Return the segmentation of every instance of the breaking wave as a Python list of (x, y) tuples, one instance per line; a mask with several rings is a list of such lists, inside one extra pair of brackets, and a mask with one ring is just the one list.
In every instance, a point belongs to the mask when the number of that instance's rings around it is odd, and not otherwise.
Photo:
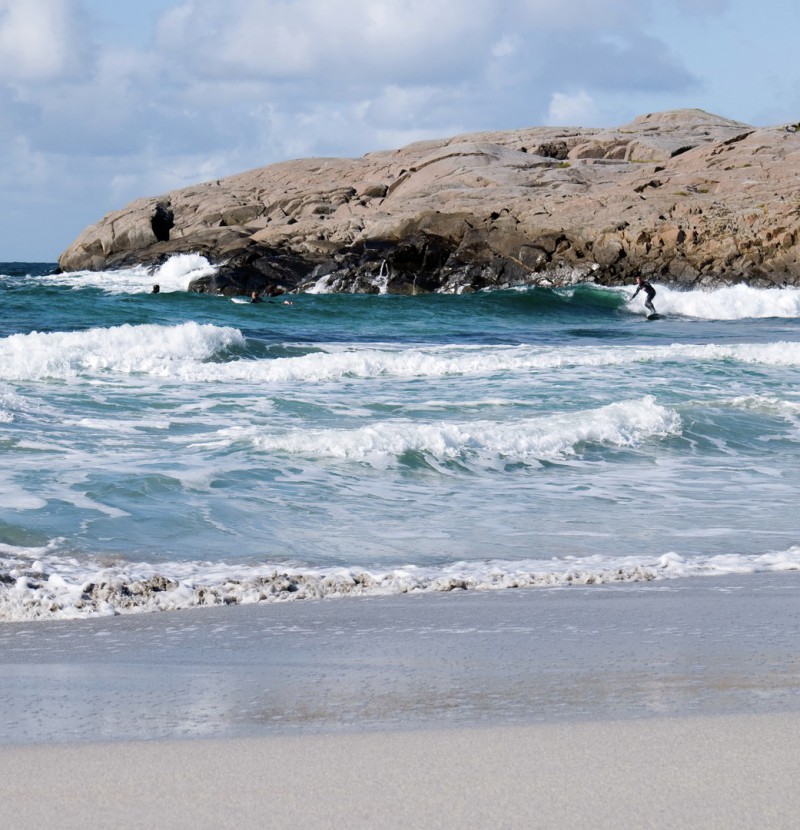
[(758, 288), (742, 284), (705, 289), (679, 290), (654, 283), (658, 293), (654, 302), (659, 313), (703, 320), (736, 320), (766, 318), (800, 318), (800, 288), (787, 287), (781, 288)]
[(198, 254), (179, 254), (171, 257), (163, 264), (155, 269), (143, 267), (106, 271), (84, 271), (66, 272), (36, 277), (40, 284), (65, 286), (78, 289), (85, 288), (99, 289), (111, 294), (150, 292), (154, 283), (158, 283), (162, 292), (186, 291), (190, 282), (194, 279), (214, 274), (218, 268), (211, 265), (206, 258)]
[(187, 322), (177, 326), (145, 325), (90, 329), (85, 331), (19, 334), (0, 339), (0, 376), (7, 380), (37, 380), (45, 378), (66, 378), (99, 371), (112, 371), (130, 373), (148, 373), (161, 376), (168, 374), (182, 363), (206, 360), (231, 348), (244, 346), (244, 336), (236, 329)]
[(618, 447), (634, 447), (651, 437), (679, 434), (681, 422), (676, 413), (656, 403), (650, 395), (640, 400), (618, 402), (595, 409), (528, 419), (510, 424), (484, 421), (459, 423), (443, 422), (430, 424), (407, 421), (382, 422), (351, 430), (336, 429), (326, 430), (297, 429), (280, 435), (263, 434), (258, 427), (226, 429), (217, 434), (209, 445), (223, 446), (249, 440), (258, 450), (377, 463), (389, 457), (400, 457), (408, 453), (421, 453), (442, 461), (479, 456), (519, 461), (552, 459), (575, 454), (582, 445), (595, 444)]
[(0, 379), (14, 380), (62, 379), (93, 372), (140, 373), (197, 382), (250, 381), (254, 382), (329, 381), (345, 378), (432, 378), (452, 376), (488, 376), (504, 373), (521, 373), (586, 367), (590, 368), (685, 361), (714, 363), (728, 361), (777, 367), (800, 366), (800, 343), (787, 341), (758, 344), (724, 344), (611, 347), (467, 346), (396, 347), (379, 345), (309, 348), (305, 354), (267, 359), (240, 359), (247, 340), (239, 329), (189, 322), (177, 325), (127, 325), (67, 332), (16, 334), (0, 339)]

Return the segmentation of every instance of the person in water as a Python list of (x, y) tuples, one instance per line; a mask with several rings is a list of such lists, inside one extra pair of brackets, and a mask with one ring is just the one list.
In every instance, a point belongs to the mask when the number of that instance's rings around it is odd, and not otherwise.
[(637, 277), (637, 287), (630, 299), (632, 301), (637, 296), (640, 291), (645, 291), (646, 297), (644, 304), (649, 314), (655, 314), (656, 312), (652, 302), (653, 297), (656, 295), (656, 291), (650, 283), (641, 276)]
[(156, 294), (160, 293), (160, 287), (157, 283), (152, 286), (152, 292), (150, 293)]
[(251, 299), (250, 302), (253, 303), (259, 303), (262, 301), (259, 292), (255, 291), (253, 291), (251, 295)]

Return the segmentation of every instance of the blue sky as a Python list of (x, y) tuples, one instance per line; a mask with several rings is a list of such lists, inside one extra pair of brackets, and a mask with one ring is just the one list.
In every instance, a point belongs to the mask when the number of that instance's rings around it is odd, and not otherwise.
[(289, 158), (316, 155), (357, 155), (422, 139), (476, 130), (542, 125), (616, 126), (648, 112), (692, 106), (759, 126), (800, 121), (800, 66), (796, 41), (800, 20), (795, 0), (567, 0), (135, 0), (0, 0), (0, 260), (54, 260), (85, 226), (134, 199)]

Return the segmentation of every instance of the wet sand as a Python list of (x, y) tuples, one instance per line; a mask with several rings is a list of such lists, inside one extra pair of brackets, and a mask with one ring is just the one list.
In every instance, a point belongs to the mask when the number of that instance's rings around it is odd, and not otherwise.
[(403, 827), (794, 827), (800, 807), (797, 791), (800, 727), (800, 574), (788, 573), (618, 586), (312, 602), (213, 609), (71, 622), (0, 624), (0, 705), (4, 714), (0, 734), (0, 826), (76, 827), (101, 820), (108, 827), (382, 826)]

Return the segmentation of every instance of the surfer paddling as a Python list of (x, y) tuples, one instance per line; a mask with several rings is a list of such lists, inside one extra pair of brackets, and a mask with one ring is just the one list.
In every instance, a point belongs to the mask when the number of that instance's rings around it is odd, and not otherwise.
[(657, 314), (652, 302), (653, 297), (656, 295), (656, 291), (650, 283), (641, 276), (637, 277), (637, 287), (630, 299), (631, 302), (637, 295), (641, 291), (645, 291), (646, 297), (644, 304), (648, 311), (649, 315)]

